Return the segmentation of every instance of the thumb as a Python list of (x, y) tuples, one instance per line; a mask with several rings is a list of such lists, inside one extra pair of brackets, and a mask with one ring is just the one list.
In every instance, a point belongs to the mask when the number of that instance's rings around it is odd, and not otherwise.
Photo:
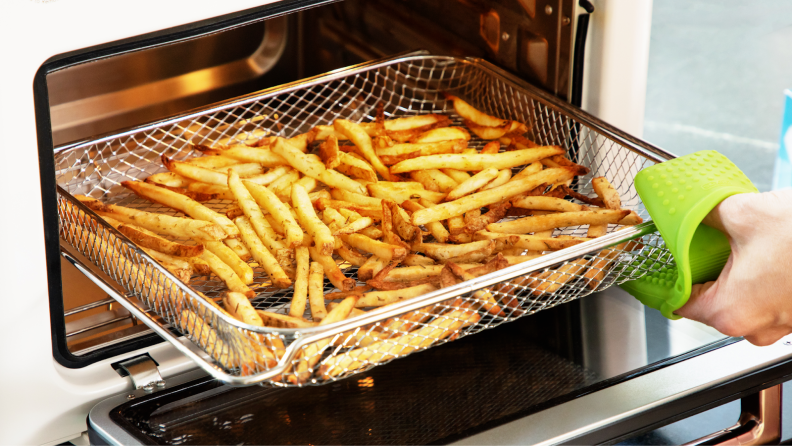
[(712, 298), (716, 293), (717, 289), (717, 282), (713, 281), (702, 284), (693, 284), (691, 294), (685, 305), (684, 305), (674, 313), (685, 318), (701, 322), (705, 322), (707, 318), (712, 312), (711, 304)]

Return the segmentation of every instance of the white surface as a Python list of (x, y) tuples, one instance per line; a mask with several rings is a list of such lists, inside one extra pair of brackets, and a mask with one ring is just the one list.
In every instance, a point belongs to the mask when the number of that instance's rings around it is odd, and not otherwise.
[[(227, 0), (223, 1), (193, 0), (139, 0), (127, 2), (96, 0), (1, 0), (0, 15), (3, 19), (0, 29), (0, 53), (4, 69), (0, 78), (0, 131), (2, 138), (3, 171), (0, 180), (4, 209), (13, 209), (13, 218), (0, 218), (0, 282), (2, 286), (0, 320), (0, 357), (4, 361), (0, 371), (0, 444), (39, 444), (56, 442), (79, 436), (85, 429), (85, 419), (89, 409), (97, 401), (132, 387), (128, 378), (121, 378), (108, 366), (110, 360), (77, 370), (64, 369), (54, 362), (51, 348), (48, 298), (35, 119), (32, 87), (35, 73), (46, 60), (55, 55), (242, 10), (272, 2), (267, 0)], [(158, 346), (148, 350), (161, 365), (165, 377), (184, 370), (189, 366), (181, 355), (175, 356), (168, 346)]]
[(586, 48), (582, 108), (603, 120), (637, 137), (642, 137), (643, 127), (651, 25), (652, 0), (592, 0), (596, 11), (591, 15)]

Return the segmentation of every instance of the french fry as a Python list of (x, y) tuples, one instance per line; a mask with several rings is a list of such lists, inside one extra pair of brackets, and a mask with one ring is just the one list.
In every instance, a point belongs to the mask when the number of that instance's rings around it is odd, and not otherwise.
[(446, 99), (453, 101), (453, 105), (456, 112), (463, 118), (481, 126), (496, 127), (502, 126), (508, 123), (509, 121), (497, 118), (486, 114), (480, 111), (458, 97), (446, 93)]
[(473, 236), (477, 240), (504, 240), (511, 247), (532, 251), (552, 251), (564, 249), (590, 240), (593, 238), (584, 237), (562, 238), (557, 238), (533, 235), (515, 234), (507, 234), (484, 231), (479, 231)]
[(434, 203), (440, 202), (447, 195), (439, 192), (434, 192), (426, 190), (419, 184), (422, 188), (394, 188), (384, 184), (386, 182), (381, 182), (368, 184), (367, 188), (370, 194), (374, 197), (391, 200), (399, 203), (417, 197), (426, 199)]
[(240, 365), (238, 360), (229, 356), (232, 350), (227, 346), (223, 340), (217, 337), (217, 332), (213, 329), (199, 316), (195, 313), (187, 309), (183, 309), (178, 320), (181, 330), (191, 334), (199, 346), (201, 346), (209, 353), (212, 358), (225, 367), (229, 368), (233, 368)]
[(386, 243), (373, 239), (361, 234), (351, 234), (342, 236), (342, 240), (351, 246), (359, 250), (373, 254), (383, 260), (388, 261), (395, 259), (400, 259), (407, 255), (408, 249), (401, 246)]
[(347, 225), (340, 228), (333, 233), (334, 236), (353, 234), (358, 232), (365, 228), (373, 225), (374, 221), (371, 217), (362, 217), (361, 218), (352, 222)]
[(488, 140), (496, 140), (507, 134), (513, 133), (517, 133), (521, 134), (527, 132), (528, 128), (524, 124), (514, 121), (508, 121), (504, 124), (499, 126), (487, 126), (479, 125), (469, 120), (465, 120), (464, 123), (469, 130), (481, 139)]
[(527, 196), (512, 199), (511, 204), (515, 207), (536, 210), (554, 211), (559, 212), (577, 212), (584, 211), (588, 209), (586, 206), (581, 205), (559, 198), (543, 196)]
[(441, 168), (440, 171), (448, 176), (454, 180), (458, 184), (462, 183), (472, 176), (466, 172), (461, 170), (453, 169)]
[(448, 193), (445, 199), (447, 201), (453, 201), (471, 193), (487, 184), (498, 176), (498, 170), (494, 168), (486, 168), (472, 177), (468, 180), (460, 184)]
[(372, 279), (375, 275), (379, 273), (389, 262), (389, 260), (379, 258), (378, 256), (372, 255), (365, 264), (359, 267), (357, 275), (359, 280), (365, 282)]
[(512, 175), (511, 169), (502, 169), (495, 178), (479, 190), (482, 191), (488, 190), (502, 185), (507, 183), (511, 179)]
[(172, 172), (161, 172), (148, 176), (144, 181), (147, 183), (171, 187), (187, 187), (194, 181)]
[(436, 169), (448, 168), (468, 171), (473, 170), (482, 170), (491, 167), (497, 169), (508, 169), (522, 165), (532, 163), (551, 156), (565, 153), (565, 149), (555, 146), (492, 154), (450, 154), (423, 156), (399, 162), (390, 168), (390, 173), (395, 174), (417, 170), (438, 168)]
[(171, 160), (164, 155), (161, 158), (163, 165), (172, 172), (195, 181), (212, 184), (227, 186), (227, 175), (218, 171), (197, 166), (184, 162)]
[(340, 269), (335, 261), (331, 256), (322, 254), (319, 250), (312, 246), (308, 247), (310, 255), (314, 262), (317, 262), (321, 264), (328, 279), (338, 290), (347, 291), (352, 290), (355, 286), (355, 280), (346, 277)]
[(217, 199), (234, 201), (235, 198), (227, 186), (223, 186), (199, 182), (193, 182), (187, 186), (187, 191), (203, 194), (211, 194)]
[(286, 288), (291, 285), (291, 281), (281, 266), (273, 255), (264, 245), (258, 236), (250, 222), (245, 216), (239, 216), (234, 221), (240, 231), (242, 241), (250, 251), (254, 259), (268, 274), (272, 282), (273, 286), (280, 288)]
[(537, 296), (547, 293), (552, 293), (558, 290), (562, 286), (579, 275), (583, 274), (586, 269), (589, 261), (581, 258), (565, 264), (553, 272), (540, 283), (536, 284), (532, 293)]
[(189, 283), (193, 269), (190, 263), (169, 255), (147, 248), (141, 248), (175, 276), (179, 280), (185, 284)]
[(588, 174), (590, 171), (590, 169), (586, 167), (572, 162), (562, 155), (558, 155), (542, 160), (543, 164), (549, 167), (567, 167), (577, 171), (576, 175), (582, 176)]
[(133, 225), (122, 223), (110, 217), (105, 217), (105, 220), (139, 246), (151, 249), (166, 254), (179, 257), (191, 257), (200, 255), (203, 250), (203, 245), (186, 245), (173, 242), (163, 238), (156, 234), (141, 227)]
[(266, 187), (271, 191), (282, 201), (286, 202), (290, 201), (291, 186), (299, 180), (299, 172), (292, 170), (278, 178)]
[(302, 244), (304, 234), (302, 229), (292, 215), (288, 205), (281, 202), (274, 193), (265, 187), (252, 183), (242, 181), (242, 183), (250, 194), (257, 205), (269, 212), (282, 228), (286, 237), (286, 243), (289, 248), (294, 248)]
[(467, 141), (462, 139), (457, 140), (445, 141), (426, 143), (408, 143), (396, 144), (392, 146), (383, 148), (379, 148), (375, 151), (385, 165), (394, 164), (404, 159), (410, 159), (415, 157), (442, 154), (459, 153), (467, 147)]
[(573, 177), (572, 172), (564, 168), (557, 168), (544, 170), (515, 182), (511, 182), (489, 190), (475, 193), (451, 202), (448, 202), (414, 212), (412, 216), (412, 223), (417, 226), (423, 225), (429, 222), (442, 220), (461, 215), (470, 210), (480, 208), (512, 197), (533, 189), (538, 185), (549, 182), (551, 180), (562, 181)]
[(340, 159), (339, 165), (335, 169), (340, 172), (355, 178), (359, 178), (368, 181), (373, 182), (377, 182), (377, 174), (371, 165), (365, 161), (350, 154), (340, 153), (339, 157)]
[(412, 139), (410, 142), (417, 143), (425, 143), (460, 139), (466, 141), (470, 140), (470, 134), (463, 127), (443, 127), (434, 129), (425, 132)]
[(522, 234), (550, 229), (588, 224), (603, 224), (616, 223), (629, 214), (629, 210), (593, 210), (595, 211), (569, 212), (525, 217), (512, 221), (500, 223), (494, 223), (487, 226), (487, 230), (493, 232), (518, 234)]
[(211, 169), (221, 173), (227, 173), (229, 168), (233, 168), (237, 172), (239, 176), (243, 178), (255, 176), (262, 175), (264, 171), (263, 167), (259, 164), (255, 163), (243, 163), (226, 167), (218, 168)]
[[(481, 302), (481, 308), (494, 315), (504, 315), (497, 301), (489, 290), (485, 289), (481, 289), (474, 292), (472, 297)], [(455, 275), (464, 281), (471, 280), (479, 276), (479, 274), (473, 274), (472, 269), (467, 271), (456, 264), (452, 262), (448, 262), (445, 267), (450, 269)]]
[(434, 265), (435, 261), (428, 257), (422, 255), (411, 253), (406, 256), (402, 261), (401, 264), (407, 266), (417, 266)]
[(639, 224), (643, 222), (643, 220), (635, 211), (631, 211), (628, 215), (618, 222), (619, 226), (620, 225), (630, 226)]
[(270, 312), (262, 310), (256, 310), (264, 325), (265, 326), (277, 328), (297, 328), (295, 329), (313, 327), (318, 325), (318, 323), (306, 320), (298, 316), (285, 315), (278, 313)]
[(241, 164), (240, 160), (222, 156), (202, 156), (200, 157), (195, 157), (184, 160), (184, 162), (197, 166), (210, 169), (223, 168), (233, 165)]
[(354, 266), (363, 266), (368, 259), (368, 257), (362, 254), (343, 241), (341, 241), (341, 245), (336, 247), (336, 253), (345, 261)]
[(310, 265), (308, 280), (308, 296), (312, 319), (316, 322), (320, 322), (327, 314), (325, 306), (323, 290), (324, 274), (323, 268), (321, 264), (317, 262), (311, 262)]
[(137, 195), (154, 202), (159, 203), (183, 212), (197, 220), (207, 221), (215, 224), (221, 227), (228, 237), (234, 238), (238, 237), (239, 232), (230, 220), (225, 216), (207, 207), (188, 197), (154, 185), (142, 182), (124, 181), (120, 184), (131, 190)]
[(230, 248), (221, 242), (213, 241), (203, 241), (203, 246), (210, 251), (233, 270), (243, 283), (247, 285), (252, 284), (254, 277), (253, 269), (245, 262)]
[(447, 193), (457, 187), (458, 183), (444, 173), (437, 169), (429, 169), (425, 170), (419, 170), (410, 172), (411, 178), (419, 182), (428, 190), (438, 192)]
[[(301, 353), (302, 358), (296, 367), (296, 375), (297, 382), (305, 382), (310, 378), (310, 374), (309, 370), (313, 369), (320, 360), (322, 352), (330, 343), (332, 339), (324, 339), (305, 346)], [(350, 314), (358, 297), (352, 296), (347, 298), (325, 315), (319, 325), (328, 325), (346, 319)]]
[(246, 285), (243, 282), (230, 266), (226, 264), (219, 258), (217, 256), (207, 249), (202, 252), (200, 258), (207, 263), (212, 272), (225, 282), (229, 289), (244, 294), (246, 297), (251, 298), (255, 297), (255, 293)]
[[(339, 141), (344, 140), (349, 140), (345, 134), (336, 131), (332, 125), (318, 125), (313, 128), (315, 140), (326, 140), (330, 135), (334, 135)], [(384, 129), (374, 122), (363, 122), (358, 124), (370, 137), (379, 136)]]
[(449, 259), (458, 257), (470, 252), (486, 249), (496, 244), (490, 240), (482, 240), (469, 243), (455, 245), (451, 244), (429, 243), (425, 243), (417, 244), (412, 247), (414, 251), (423, 253), (428, 256), (440, 261), (446, 261)]
[[(387, 276), (381, 279), (386, 282), (408, 282), (439, 276), (444, 266), (443, 264), (432, 265), (405, 266), (392, 269)], [(470, 264), (459, 264), (460, 268), (467, 269), (476, 268), (482, 265), (475, 263)]]
[(539, 172), (544, 168), (540, 162), (535, 162), (530, 164), (524, 168), (518, 173), (512, 176), (509, 182), (513, 182), (524, 178)]
[(246, 261), (251, 258), (251, 254), (240, 240), (227, 238), (228, 239), (223, 240), (224, 244), (234, 251), (235, 254), (240, 257), (241, 260)]
[(422, 295), (437, 289), (433, 284), (422, 284), (414, 287), (387, 291), (376, 291), (363, 294), (354, 306), (358, 308), (373, 307), (378, 307), (387, 305), (407, 299)]
[(296, 267), (293, 296), (290, 304), (289, 315), (295, 317), (300, 317), (304, 314), (306, 305), (308, 289), (309, 274), (310, 256), (308, 248), (304, 247), (295, 247)]
[(373, 208), (380, 209), (381, 205), (382, 199), (368, 196), (351, 192), (341, 189), (331, 189), (330, 193), (333, 199)]
[(321, 210), (324, 210), (329, 208), (339, 210), (344, 209), (351, 210), (363, 216), (369, 217), (375, 220), (382, 220), (382, 213), (381, 204), (377, 206), (361, 205), (344, 201), (321, 198), (316, 203), (316, 207)]
[(597, 177), (592, 179), (592, 184), (593, 188), (599, 197), (603, 200), (606, 208), (614, 210), (621, 209), (621, 201), (618, 193), (616, 190), (606, 178), (602, 177)]
[(384, 165), (375, 152), (372, 145), (371, 138), (366, 132), (362, 126), (347, 120), (337, 119), (333, 125), (336, 132), (344, 135), (353, 142), (365, 159), (373, 166), (374, 170), (386, 180), (390, 180), (390, 173), (387, 167)]
[(272, 151), (284, 158), (287, 163), (303, 174), (311, 177), (319, 179), (319, 175), (326, 170), (324, 164), (319, 160), (305, 154), (282, 138), (278, 138), (272, 148)]
[(331, 188), (343, 189), (356, 194), (366, 195), (366, 189), (363, 185), (333, 169), (326, 169), (319, 175), (317, 179)]
[(179, 238), (193, 238), (201, 240), (221, 240), (227, 237), (225, 231), (219, 226), (214, 223), (147, 212), (115, 205), (106, 204), (88, 197), (74, 196), (84, 204), (102, 216), (108, 216), (127, 224), (133, 224), (157, 233), (169, 235)]
[(297, 218), (305, 229), (312, 237), (315, 244), (323, 255), (331, 255), (334, 249), (334, 239), (331, 231), (317, 216), (307, 194), (303, 188), (295, 184), (292, 188), (292, 204), (297, 214)]
[(319, 149), (319, 155), (325, 164), (326, 169), (333, 169), (341, 164), (340, 153), (338, 146), (338, 140), (334, 134), (328, 136), (324, 143), (320, 144)]
[[(440, 222), (430, 222), (425, 225), (435, 239), (440, 243), (444, 243), (447, 241), (450, 234)], [(426, 208), (415, 201), (407, 200), (401, 203), (403, 208), (411, 212), (415, 212)]]
[(517, 150), (522, 150), (532, 148), (539, 147), (539, 145), (525, 137), (521, 135), (510, 134), (503, 137), (499, 138), (499, 141), (507, 146), (513, 146)]

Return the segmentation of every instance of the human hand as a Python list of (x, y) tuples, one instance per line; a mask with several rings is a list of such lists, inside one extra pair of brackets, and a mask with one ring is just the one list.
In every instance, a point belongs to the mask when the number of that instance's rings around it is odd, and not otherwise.
[(754, 194), (739, 194), (725, 199), (705, 218), (704, 223), (720, 230), (728, 236), (732, 251), (727, 263), (716, 281), (693, 285), (691, 297), (686, 304), (674, 313), (681, 316), (704, 323), (729, 336), (742, 336), (754, 345), (770, 345), (785, 335), (792, 333), (792, 190)]

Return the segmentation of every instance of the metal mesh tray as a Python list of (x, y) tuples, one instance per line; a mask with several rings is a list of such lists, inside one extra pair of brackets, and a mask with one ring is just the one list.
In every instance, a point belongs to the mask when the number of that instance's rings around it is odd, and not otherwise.
[[(217, 379), (238, 385), (268, 382), (280, 386), (324, 384), (364, 371), (376, 365), (558, 305), (657, 270), (673, 262), (652, 222), (619, 230), (612, 224), (608, 235), (450, 287), (381, 308), (334, 324), (304, 329), (283, 329), (248, 325), (230, 317), (196, 292), (212, 299), (227, 289), (217, 277), (193, 276), (188, 287), (73, 197), (80, 193), (111, 203), (173, 215), (175, 211), (139, 198), (120, 185), (121, 181), (139, 179), (164, 170), (160, 162), (161, 154), (176, 159), (192, 157), (191, 144), (215, 144), (258, 139), (269, 133), (289, 137), (340, 118), (361, 122), (373, 120), (378, 103), (384, 104), (386, 117), (430, 113), (448, 113), (456, 125), (463, 124), (441, 92), (455, 93), (489, 114), (527, 123), (537, 144), (564, 146), (572, 159), (590, 168), (591, 173), (572, 184), (582, 193), (591, 194), (590, 180), (595, 176), (606, 176), (621, 194), (623, 206), (649, 219), (632, 183), (638, 170), (673, 156), (632, 137), (543, 92), (481, 60), (414, 54), (363, 64), (234, 99), (193, 112), (109, 136), (55, 149), (60, 237), (94, 264), (92, 268), (70, 256), (64, 255), (127, 309)], [(267, 274), (255, 267), (257, 297), (251, 301), (257, 309), (286, 313), (292, 291), (269, 287)], [(485, 293), (490, 293), (504, 309), (498, 316), (478, 309), (484, 303)], [(585, 235), (587, 227), (571, 227), (555, 234)], [(232, 202), (215, 200), (206, 204), (217, 211), (230, 207)], [(356, 268), (338, 261), (347, 276), (356, 278)], [(91, 269), (98, 267), (117, 284), (109, 283)], [(309, 374), (297, 375), (296, 368), (308, 365)], [(481, 147), (485, 142), (473, 137), (470, 146)], [(641, 236), (641, 244), (621, 243)], [(193, 342), (184, 344), (173, 329)], [(266, 357), (264, 349), (275, 353), (277, 360)], [(127, 293), (117, 292), (119, 284)]]

